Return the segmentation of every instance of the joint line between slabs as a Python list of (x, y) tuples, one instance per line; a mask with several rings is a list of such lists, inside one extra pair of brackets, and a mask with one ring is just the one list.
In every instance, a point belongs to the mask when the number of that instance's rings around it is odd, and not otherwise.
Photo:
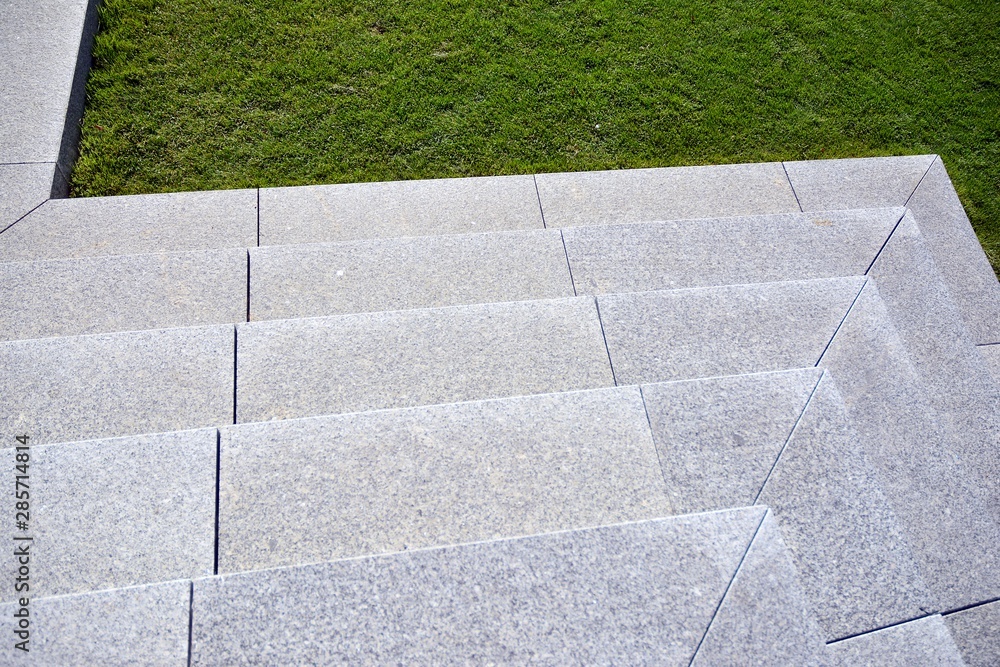
[(790, 176), (787, 171), (785, 161), (782, 161), (782, 167), (791, 190), (798, 206), (801, 212), (805, 212), (798, 197), (797, 193), (791, 180)]
[(670, 487), (666, 477), (665, 472), (656, 442), (655, 435), (652, 427), (651, 420), (646, 402), (642, 385), (639, 385), (640, 396), (646, 417), (652, 444), (657, 460), (661, 475), (665, 485), (665, 490)]
[(973, 609), (990, 604), (1000, 602), (1000, 597), (993, 598), (980, 602), (974, 603), (953, 609), (940, 612), (942, 616), (946, 616)]
[(0, 234), (5, 232), (37, 210), (42, 206), (50, 200), (46, 198), (46, 200), (42, 202), (2, 229), (0, 229)]
[(868, 275), (885, 249), (901, 223), (906, 214), (905, 211), (896, 222), (889, 234), (877, 252), (875, 256), (864, 273), (865, 277)]
[(925, 178), (930, 171), (934, 164), (941, 159), (939, 155), (935, 155), (935, 157), (928, 166), (924, 173), (921, 176), (913, 190), (907, 198), (903, 205), (906, 207), (909, 205), (909, 202), (916, 193)]
[(867, 278), (863, 283), (861, 288), (855, 297), (847, 311), (833, 333), (830, 339), (827, 343), (814, 366), (817, 367), (821, 364), (822, 360), (849, 316), (867, 285)]
[(190, 667), (192, 661), (193, 645), (193, 593), (194, 595), (193, 587), (194, 583), (191, 580), (189, 591), (189, 625), (188, 629), (189, 633), (188, 640), (187, 665)]
[(238, 327), (234, 325), (234, 346), (233, 350), (234, 356), (233, 379), (233, 424), (237, 424), (237, 401), (238, 363)]
[(216, 429), (217, 433), (216, 454), (215, 507), (214, 546), (214, 560), (213, 573), (218, 576), (219, 570), (220, 528), (220, 521), (221, 507), (220, 503), (221, 495), (221, 431)]
[(250, 268), (251, 258), (249, 248), (247, 251), (246, 276), (246, 321), (250, 323), (251, 309), (251, 298), (250, 289), (251, 285)]
[(578, 296), (578, 294), (575, 285), (575, 281), (572, 273), (572, 269), (568, 255), (568, 252), (563, 232), (563, 230), (559, 231), (561, 238), (565, 256), (570, 279), (574, 294), (574, 296)]
[(256, 225), (257, 247), (260, 247), (260, 188), (257, 188), (256, 191), (257, 198), (256, 215)]
[(539, 208), (540, 214), (543, 224), (543, 228), (548, 228), (545, 221), (544, 212), (540, 198), (540, 194), (538, 189), (537, 180), (536, 176), (533, 174), (532, 176)]
[(595, 295), (594, 301), (598, 316), (603, 340), (608, 358), (613, 380), (614, 386), (618, 386), (612, 359), (607, 341), (599, 306), (598, 298)]
[(889, 629), (909, 623), (924, 619), (938, 614), (940, 612), (931, 612), (911, 618), (861, 632), (842, 637), (826, 642), (827, 646), (831, 645), (884, 630)]
[(749, 553), (770, 510), (766, 510), (744, 552), (734, 572), (732, 577), (719, 601), (705, 630), (687, 666), (693, 665), (700, 650), (711, 629), (713, 623), (716, 618), (744, 563), (746, 558)]

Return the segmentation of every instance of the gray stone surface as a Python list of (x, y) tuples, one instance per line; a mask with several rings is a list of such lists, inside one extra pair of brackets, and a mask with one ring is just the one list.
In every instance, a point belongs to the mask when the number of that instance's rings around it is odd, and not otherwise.
[(532, 231), (372, 240), (347, 243), (265, 247), (251, 250), (251, 320), (262, 320), (498, 302), (575, 296), (559, 231)]
[(944, 616), (944, 620), (968, 667), (996, 667), (1000, 662), (1000, 600), (989, 603)]
[(765, 517), (714, 618), (692, 664), (696, 666), (753, 664), (762, 665), (787, 665), (794, 667), (825, 664), (825, 647), (821, 631), (811, 612), (794, 566), (770, 511)]
[(821, 372), (815, 368), (790, 371), (644, 385), (642, 391), (671, 503), (679, 514), (752, 505), (819, 380)]
[(28, 664), (41, 667), (118, 667), (122, 665), (141, 667), (187, 666), (191, 587), (189, 580), (87, 594), (40, 599), (32, 598), (29, 606), (31, 618), (30, 652), (26, 654), (14, 648), (13, 613), (18, 608), (13, 602), (0, 606), (0, 630), (6, 638), (0, 646), (0, 662), (7, 665)]
[[(80, 336), (0, 343), (0, 394), (4, 397), (0, 410), (0, 431), (11, 435), (27, 433), (35, 444), (171, 431), (233, 423), (233, 326), (216, 326)], [(5, 440), (0, 447), (13, 447), (13, 440)]]
[(56, 168), (54, 163), (0, 165), (0, 234), (10, 226), (48, 199), (51, 193)]
[(602, 296), (598, 297), (601, 319), (618, 384), (630, 384), (769, 371), (814, 366), (861, 288), (864, 278), (839, 278), (821, 280), (705, 288)]
[(536, 177), (539, 197), (547, 227), (558, 227), (749, 215), (796, 212), (799, 208), (781, 163), (759, 163), (710, 166), (541, 174)]
[(245, 250), (232, 249), (210, 251), (120, 256), (79, 259), (0, 263), (0, 300), (5, 306), (0, 312), (0, 339), (8, 340), (241, 322), (246, 320), (247, 278), (247, 255)]
[[(217, 435), (215, 428), (190, 431), (33, 447), (29, 451), (30, 532), (17, 531), (12, 520), (5, 525), (3, 535), (7, 544), (16, 544), (14, 536), (32, 535), (31, 550), (38, 554), (31, 564), (31, 597), (71, 594), (210, 575), (214, 572), (216, 457)], [(14, 558), (0, 561), (0, 570), (9, 582), (16, 577)], [(0, 601), (8, 602), (18, 598), (12, 586), (0, 588)], [(2, 452), (9, 471), (16, 469), (15, 449)], [(5, 494), (10, 508), (16, 501), (13, 483)]]
[(994, 344), (990, 345), (981, 345), (976, 348), (978, 353), (985, 363), (984, 366), (992, 375), (995, 381), (1000, 385), (1000, 344)]
[(855, 433), (851, 429), (841, 398), (829, 373), (824, 374), (761, 493), (758, 502), (772, 508), (795, 562), (812, 609), (816, 614), (827, 641), (883, 627), (927, 613), (933, 602), (914, 557), (903, 536)]
[(908, 203), (940, 271), (976, 343), (1000, 343), (1000, 285), (980, 244), (943, 165), (939, 157), (933, 163)]
[[(638, 388), (630, 387), (347, 415), (233, 426), (222, 430), (219, 572), (234, 572), (546, 532), (664, 516), (671, 513)], [(296, 520), (286, 521), (289, 507), (295, 507)]]
[(965, 469), (978, 477), (979, 484), (988, 496), (992, 515), (1000, 520), (1000, 411), (1000, 387), (983, 364), (959, 312), (911, 215), (907, 214), (869, 272), (877, 281), (880, 295), (905, 345), (928, 398), (954, 437), (955, 451), (962, 459)]
[(262, 421), (394, 407), (403, 407), (611, 386), (613, 380), (593, 298), (583, 298), (495, 304), (243, 324), (238, 327), (237, 422)]
[(214, 191), (50, 200), (0, 236), (0, 262), (184, 251), (257, 246), (257, 190)]
[(821, 361), (834, 375), (852, 423), (865, 448), (867, 458), (878, 471), (880, 484), (918, 561), (922, 573), (934, 597), (935, 609), (954, 609), (998, 596), (1000, 589), (1000, 552), (985, 545), (1000, 543), (1000, 529), (990, 513), (976, 476), (963, 466), (952, 439), (923, 390), (903, 342), (894, 327), (875, 286), (870, 280)]
[(441, 179), (261, 189), (260, 243), (267, 245), (356, 240), (361, 239), (448, 234), (543, 228), (533, 177), (529, 176), (503, 176), (498, 177)]
[(524, 664), (531, 661), (553, 664), (688, 664), (763, 515), (763, 509), (746, 509), (506, 540), (198, 580), (194, 587), (192, 665), (301, 664)]
[(932, 155), (798, 161), (785, 162), (784, 165), (803, 211), (819, 211), (837, 209), (854, 209), (905, 205), (936, 156)]
[(832, 664), (844, 667), (872, 666), (887, 667), (964, 667), (964, 662), (940, 615), (934, 615), (831, 644), (826, 647)]
[(905, 209), (876, 209), (876, 210), (766, 216), (572, 228), (564, 230), (567, 251), (577, 292), (597, 294), (824, 278), (864, 274)]

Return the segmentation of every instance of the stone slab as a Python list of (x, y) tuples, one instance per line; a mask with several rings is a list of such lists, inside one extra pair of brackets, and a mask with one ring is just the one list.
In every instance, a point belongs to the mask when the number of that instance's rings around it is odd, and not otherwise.
[(0, 409), (0, 430), (12, 439), (0, 443), (0, 447), (13, 447), (13, 435), (28, 434), (38, 444), (180, 430), (233, 423), (234, 329), (231, 325), (92, 335), (0, 343), (0, 395), (5, 396)]
[[(375, 412), (233, 426), (222, 429), (219, 572), (235, 572), (555, 531), (670, 515), (671, 511), (638, 388), (632, 387)], [(289, 507), (296, 507), (296, 521), (284, 521)]]
[(244, 248), (257, 245), (257, 190), (230, 190), (50, 200), (0, 236), (0, 261), (23, 261), (201, 250), (224, 248)]
[(936, 157), (932, 155), (837, 159), (784, 162), (784, 166), (803, 211), (820, 211), (836, 209), (855, 209), (905, 205)]
[(864, 278), (852, 278), (746, 285), (600, 296), (597, 301), (614, 371), (619, 384), (633, 384), (770, 371), (814, 366), (859, 292)]
[(978, 353), (984, 361), (984, 366), (992, 375), (996, 383), (1000, 384), (1000, 344), (994, 344), (990, 345), (981, 345), (976, 348)]
[(798, 212), (799, 207), (780, 162), (707, 166), (540, 174), (535, 177), (546, 226), (558, 227), (752, 215)]
[(772, 467), (819, 380), (822, 371), (813, 368), (790, 371), (644, 385), (642, 391), (671, 503), (679, 514), (753, 505)]
[(875, 210), (765, 216), (571, 228), (564, 231), (567, 252), (577, 292), (599, 294), (826, 278), (865, 274), (905, 209), (875, 209)]
[(885, 667), (963, 667), (965, 663), (940, 615), (933, 615), (827, 645), (828, 654), (833, 664), (845, 667), (855, 667), (859, 665), (877, 665)]
[(0, 165), (0, 234), (50, 197), (56, 172), (55, 163), (29, 164)]
[(914, 215), (936, 264), (975, 341), (979, 343), (1000, 343), (1000, 284), (981, 246), (941, 160), (936, 158), (907, 205)]
[(987, 500), (974, 473), (965, 468), (952, 437), (925, 394), (904, 343), (892, 323), (874, 281), (870, 279), (820, 363), (833, 373), (852, 424), (863, 443), (867, 458), (877, 470), (881, 486), (918, 561), (923, 577), (932, 592), (936, 610), (959, 608), (1000, 595), (1000, 552), (985, 545), (1000, 543), (1000, 528), (988, 510)]
[(582, 298), (494, 304), (254, 323), (238, 325), (237, 412), (239, 423), (398, 407), (406, 407), (511, 396), (606, 387), (614, 384), (593, 298)]
[(0, 313), (0, 339), (7, 340), (230, 323), (246, 321), (247, 277), (247, 253), (242, 249), (118, 256), (80, 259), (0, 263), (0, 301), (6, 306)]
[(347, 243), (265, 247), (251, 250), (251, 320), (261, 320), (527, 300), (575, 296), (559, 231), (532, 231), (361, 241)]
[(821, 631), (809, 608), (809, 603), (799, 582), (796, 570), (785, 546), (773, 515), (769, 512), (765, 517), (719, 608), (693, 661), (692, 666), (749, 664), (806, 666), (825, 664), (825, 646)]
[[(12, 520), (3, 530), (6, 543), (15, 544), (14, 537), (24, 534), (33, 537), (30, 548), (38, 554), (31, 567), (31, 597), (62, 595), (209, 575), (214, 574), (215, 544), (215, 496), (217, 433), (214, 428), (190, 431), (33, 447), (29, 451), (30, 532), (16, 531)], [(16, 577), (14, 558), (0, 563), (8, 581)], [(12, 586), (0, 589), (0, 601), (10, 602), (18, 597)], [(9, 470), (16, 468), (15, 449), (2, 452)], [(15, 507), (15, 490), (12, 483), (6, 494), (10, 507)]]
[(880, 488), (877, 477), (849, 423), (842, 399), (830, 374), (825, 372), (756, 502), (771, 507), (793, 557), (807, 595), (827, 641), (883, 627), (927, 613), (933, 603), (917, 563)]
[(1000, 601), (995, 601), (958, 612), (945, 615), (944, 621), (968, 667), (995, 667), (1000, 661)]
[(412, 236), (422, 236), (542, 228), (543, 224), (533, 178), (529, 176), (503, 176), (497, 177), (460, 178), (260, 189), (260, 245), (273, 245)]
[(554, 664), (688, 664), (764, 513), (758, 509), (747, 509), (405, 553), (197, 580), (194, 586), (192, 665), (287, 664), (328, 664), (336, 661), (357, 664), (524, 664), (532, 661)]
[(0, 628), (7, 640), (0, 644), (0, 662), (9, 665), (27, 664), (56, 667), (113, 667), (123, 665), (142, 667), (184, 667), (188, 660), (191, 584), (188, 580), (112, 590), (88, 594), (36, 599), (30, 601), (31, 625), (28, 654), (14, 648), (13, 613), (18, 607), (13, 603), (0, 605)]

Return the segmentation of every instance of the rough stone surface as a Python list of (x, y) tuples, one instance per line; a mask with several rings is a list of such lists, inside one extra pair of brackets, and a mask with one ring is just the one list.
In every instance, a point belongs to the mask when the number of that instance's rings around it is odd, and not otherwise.
[(31, 599), (30, 606), (32, 621), (28, 655), (14, 648), (13, 614), (17, 607), (14, 602), (0, 606), (0, 628), (7, 640), (0, 644), (0, 662), (9, 665), (28, 664), (49, 667), (117, 667), (123, 665), (142, 667), (182, 667), (187, 666), (191, 585), (188, 580), (72, 596)]
[(791, 371), (644, 385), (642, 391), (671, 504), (679, 514), (753, 505), (765, 480), (818, 382), (821, 372), (815, 368)]
[(799, 208), (780, 162), (710, 166), (539, 174), (536, 180), (546, 226), (557, 227), (642, 222), (691, 218), (704, 218), (798, 212)]
[[(233, 329), (232, 325), (92, 335), (0, 343), (0, 393), (4, 398), (0, 410), (0, 431), (10, 434), (29, 434), (33, 444), (38, 444), (180, 430), (233, 423)], [(10, 440), (0, 443), (2, 447), (14, 446)]]
[(968, 667), (996, 667), (1000, 662), (1000, 600), (944, 616), (944, 620)]
[(0, 236), (0, 261), (21, 261), (183, 251), (257, 246), (257, 190), (231, 190), (50, 200)]
[(616, 377), (619, 385), (770, 371), (814, 366), (862, 287), (864, 278), (840, 278), (821, 280), (599, 296), (598, 301), (602, 324)]
[(0, 165), (0, 233), (47, 200), (51, 193), (56, 170), (55, 163)]
[(980, 343), (1000, 342), (1000, 285), (970, 223), (940, 158), (934, 162), (907, 204), (916, 220), (952, 297), (960, 310), (975, 342)]
[(237, 421), (242, 423), (385, 408), (403, 407), (612, 386), (613, 380), (593, 298), (570, 299), (482, 305), (243, 324), (238, 327)]
[(857, 209), (887, 206), (904, 206), (937, 156), (931, 155), (800, 161), (785, 162), (784, 165), (803, 211), (819, 211), (837, 209)]
[(598, 294), (825, 278), (864, 274), (903, 213), (904, 209), (877, 210), (765, 216), (571, 228), (563, 231), (577, 293)]
[(921, 616), (933, 603), (917, 564), (878, 485), (877, 478), (849, 424), (841, 398), (829, 373), (824, 374), (761, 493), (758, 502), (772, 508), (793, 556), (804, 587), (828, 641)]
[(0, 263), (0, 301), (6, 306), (0, 312), (0, 339), (7, 340), (229, 323), (246, 321), (247, 276), (247, 256), (245, 250), (231, 250), (120, 256), (82, 259)]
[(992, 375), (996, 383), (1000, 384), (1000, 344), (994, 344), (990, 345), (981, 345), (976, 348), (979, 354), (985, 363), (984, 366)]
[(337, 241), (408, 236), (416, 236), (543, 228), (533, 177), (529, 176), (503, 176), (499, 177), (443, 179), (261, 189), (260, 194), (260, 221), (261, 245), (269, 245)]
[[(200, 430), (35, 447), (29, 450), (32, 549), (40, 555), (31, 563), (31, 597), (69, 594), (208, 575), (214, 572), (216, 429)], [(10, 582), (16, 577), (14, 558), (0, 563)], [(10, 521), (3, 534), (9, 545), (21, 532)], [(0, 590), (0, 601), (12, 601), (18, 597), (12, 586)], [(16, 464), (14, 449), (2, 452), (11, 471)], [(12, 483), (6, 495), (11, 508), (16, 500)]]
[(715, 616), (692, 664), (698, 666), (747, 664), (804, 666), (825, 664), (825, 647), (820, 628), (813, 617), (795, 570), (772, 514), (767, 513)]
[(574, 293), (559, 231), (532, 231), (376, 240), (346, 243), (264, 247), (251, 251), (251, 320), (261, 320), (486, 303), (571, 297)]
[(764, 514), (762, 510), (747, 509), (476, 544), (198, 580), (194, 588), (192, 665), (297, 664), (490, 664), (550, 663), (687, 665)]
[(852, 423), (865, 449), (867, 457), (878, 472), (880, 484), (918, 561), (922, 573), (934, 597), (935, 609), (955, 609), (1000, 595), (1000, 552), (983, 546), (1000, 543), (1000, 529), (989, 512), (976, 476), (963, 466), (952, 439), (925, 394), (905, 348), (879, 296), (873, 280), (868, 282), (821, 362), (832, 371)]
[[(220, 526), (220, 572), (234, 572), (607, 524), (671, 514), (638, 387), (600, 390), (236, 426), (223, 429), (222, 444)], [(296, 507), (296, 521), (283, 521), (289, 507)]]
[(877, 665), (881, 667), (964, 667), (965, 663), (940, 615), (934, 615), (828, 645), (827, 649), (831, 663), (845, 667), (856, 667), (860, 665)]

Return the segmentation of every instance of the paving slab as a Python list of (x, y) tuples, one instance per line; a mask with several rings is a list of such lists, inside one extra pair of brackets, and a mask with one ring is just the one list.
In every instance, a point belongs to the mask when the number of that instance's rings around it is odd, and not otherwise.
[(53, 162), (48, 163), (0, 165), (0, 234), (32, 210), (43, 203), (50, 197), (57, 168)]
[(976, 348), (978, 353), (984, 361), (984, 366), (993, 376), (995, 382), (1000, 383), (1000, 344), (994, 344), (990, 345), (981, 345)]
[(954, 300), (962, 314), (976, 343), (1000, 343), (1000, 284), (981, 246), (941, 160), (937, 157), (907, 204), (912, 212)]
[(529, 176), (500, 176), (275, 188), (260, 189), (260, 245), (274, 245), (412, 236), (422, 236), (542, 228), (543, 224), (533, 178)]
[(793, 161), (785, 162), (784, 166), (803, 211), (819, 211), (837, 209), (858, 209), (888, 206), (904, 206), (937, 156), (931, 155)]
[[(219, 572), (235, 572), (599, 525), (672, 515), (638, 388), (630, 387), (317, 418), (232, 426), (222, 429)], [(296, 507), (296, 521), (285, 521), (288, 507)]]
[(885, 667), (959, 667), (966, 665), (940, 615), (934, 615), (898, 625), (828, 645), (827, 650), (833, 664), (845, 667), (854, 667), (860, 665), (877, 665)]
[(540, 174), (536, 176), (538, 194), (547, 227), (559, 227), (753, 215), (796, 212), (800, 210), (780, 162), (707, 166)]
[(934, 604), (917, 563), (880, 488), (877, 476), (851, 426), (835, 383), (830, 374), (825, 372), (756, 502), (771, 507), (793, 557), (807, 595), (827, 641), (883, 627), (927, 613)]
[(1, 448), (13, 447), (13, 435), (28, 434), (33, 444), (40, 444), (180, 430), (233, 423), (234, 327), (229, 325), (65, 337), (0, 343), (0, 395), (5, 396), (0, 411), (0, 427), (12, 440), (0, 443)]
[(945, 615), (944, 620), (968, 667), (994, 667), (1000, 663), (1000, 626), (1000, 601), (995, 601), (958, 612)]
[(244, 248), (257, 245), (257, 190), (230, 190), (50, 200), (5, 232), (0, 235), (0, 261), (23, 261), (202, 250), (222, 248)]
[(1000, 543), (1000, 529), (991, 514), (976, 475), (964, 467), (952, 437), (926, 395), (905, 347), (878, 293), (875, 281), (870, 279), (820, 363), (832, 371), (852, 423), (863, 444), (867, 458), (877, 470), (881, 486), (916, 557), (938, 610), (958, 608), (1000, 595), (1000, 553), (983, 545)]
[(688, 665), (763, 516), (763, 509), (746, 509), (420, 551), (197, 580), (194, 585), (192, 665), (295, 664), (383, 664), (544, 663)]
[(902, 208), (696, 220), (569, 228), (564, 231), (567, 252), (577, 292), (597, 294), (827, 278), (864, 274), (904, 212)]
[(789, 371), (643, 385), (642, 392), (670, 500), (678, 513), (689, 513), (752, 505), (819, 380), (822, 371), (813, 368)]
[(6, 305), (0, 313), (0, 339), (7, 340), (230, 323), (246, 321), (247, 285), (247, 254), (244, 249), (103, 257), (79, 259), (0, 263), (0, 301)]
[[(31, 597), (78, 593), (210, 575), (214, 573), (215, 533), (216, 429), (200, 430), (33, 447), (29, 450), (30, 532), (16, 531), (12, 521), (3, 531), (7, 544), (15, 544), (16, 536), (31, 535), (31, 550), (39, 555), (31, 564)], [(8, 581), (15, 580), (15, 559), (9, 558), (0, 565)], [(9, 602), (19, 598), (12, 586), (1, 589), (0, 601)], [(9, 471), (16, 467), (15, 449), (3, 451)], [(15, 506), (15, 490), (12, 484), (6, 495), (11, 507)]]
[(953, 435), (957, 454), (961, 456), (965, 468), (978, 477), (979, 483), (988, 497), (992, 516), (1000, 518), (1000, 412), (1000, 386), (984, 366), (981, 358), (912, 216), (907, 213), (869, 272), (876, 280), (882, 300), (908, 350), (909, 356), (920, 378), (927, 397)]
[(498, 302), (567, 297), (575, 296), (560, 234), (555, 230), (531, 231), (371, 240), (345, 243), (263, 247), (251, 250), (251, 320), (262, 320)]
[(263, 421), (387, 408), (413, 406), (605, 387), (614, 384), (593, 298), (572, 298), (556, 300), (493, 304), (254, 323), (238, 325), (237, 422)]
[(821, 631), (810, 610), (795, 569), (771, 512), (765, 517), (746, 554), (693, 661), (693, 666), (751, 664), (804, 666), (825, 664), (825, 646)]
[(632, 384), (762, 372), (814, 366), (856, 297), (863, 283), (864, 278), (852, 277), (820, 280), (746, 285), (598, 296), (602, 324), (618, 384)]
[(0, 645), (0, 661), (9, 665), (27, 664), (51, 667), (115, 667), (123, 665), (142, 667), (187, 666), (191, 587), (190, 581), (179, 581), (79, 595), (31, 599), (29, 654), (15, 649), (14, 614), (19, 607), (16, 603), (0, 604), (1, 628), (7, 640)]

